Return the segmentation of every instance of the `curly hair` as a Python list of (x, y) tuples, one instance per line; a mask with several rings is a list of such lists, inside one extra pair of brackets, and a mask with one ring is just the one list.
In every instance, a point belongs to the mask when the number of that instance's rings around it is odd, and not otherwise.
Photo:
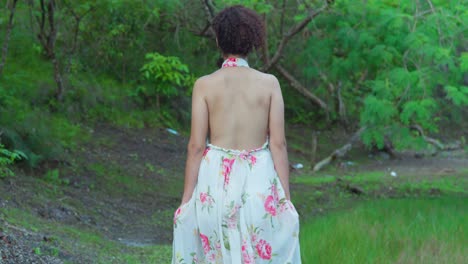
[(265, 35), (265, 27), (263, 22), (259, 15), (254, 11), (240, 5), (237, 5), (226, 8), (216, 15), (212, 22), (212, 25), (217, 37), (219, 47), (224, 54), (232, 54), (246, 56), (254, 49), (257, 49), (263, 46)]

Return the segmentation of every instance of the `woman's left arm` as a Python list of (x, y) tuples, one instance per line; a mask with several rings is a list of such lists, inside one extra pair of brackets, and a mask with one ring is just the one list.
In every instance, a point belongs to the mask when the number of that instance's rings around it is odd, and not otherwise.
[(208, 109), (205, 97), (205, 92), (204, 78), (200, 78), (195, 82), (192, 95), (191, 131), (189, 142), (187, 148), (187, 158), (185, 172), (184, 191), (181, 204), (188, 202), (192, 196), (197, 181), (200, 164), (206, 144), (206, 140), (208, 129)]

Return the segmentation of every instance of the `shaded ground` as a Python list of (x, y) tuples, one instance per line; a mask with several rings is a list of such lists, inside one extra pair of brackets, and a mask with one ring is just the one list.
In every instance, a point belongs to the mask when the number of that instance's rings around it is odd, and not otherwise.
[[(85, 263), (96, 262), (139, 263), (138, 258), (134, 260), (129, 257), (136, 247), (146, 250), (147, 246), (170, 244), (172, 237), (172, 215), (180, 200), (183, 183), (183, 175), (187, 137), (172, 134), (163, 129), (124, 129), (101, 125), (92, 131), (90, 142), (70, 155), (69, 164), (46, 164), (32, 177), (30, 172), (17, 170), (17, 176), (0, 181), (0, 252), (4, 259), (2, 263), (13, 258), (11, 254), (18, 252), (32, 259), (36, 256), (36, 263)], [(310, 157), (307, 133), (301, 128), (292, 128), (288, 130), (291, 163), (304, 163), (305, 169), (291, 171), (293, 201), (302, 201), (295, 205), (303, 218), (344, 206), (353, 199), (425, 194), (439, 195), (445, 192), (444, 185), (437, 190), (419, 183), (431, 179), (439, 181), (447, 177), (461, 179), (449, 183), (447, 190), (459, 190), (453, 184), (465, 184), (468, 177), (468, 159), (465, 151), (441, 153), (437, 156), (419, 159), (410, 153), (402, 155), (400, 159), (392, 160), (384, 154), (375, 153), (371, 156), (359, 145), (346, 158), (331, 165), (322, 172), (312, 175), (309, 166)], [(324, 134), (319, 138), (318, 157), (326, 156), (338, 143), (346, 141), (345, 135), (337, 133)], [(383, 184), (373, 186), (373, 178), (387, 177)], [(401, 178), (408, 188), (396, 188)], [(111, 257), (117, 250), (122, 256)], [(393, 171), (398, 177), (389, 176)], [(147, 254), (147, 250), (137, 254)], [(356, 193), (351, 188), (358, 188)]]

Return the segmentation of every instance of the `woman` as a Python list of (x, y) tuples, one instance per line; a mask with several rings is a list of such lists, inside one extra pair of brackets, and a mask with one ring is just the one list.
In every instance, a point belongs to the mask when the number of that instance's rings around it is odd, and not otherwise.
[[(298, 215), (290, 200), (288, 177), (289, 173), (284, 127), (284, 106), (280, 87), (277, 79), (272, 75), (263, 73), (250, 68), (245, 58), (253, 49), (261, 47), (264, 40), (264, 27), (260, 18), (254, 11), (240, 6), (233, 6), (223, 10), (212, 20), (218, 46), (221, 50), (225, 61), (220, 69), (213, 73), (197, 80), (194, 86), (192, 98), (192, 123), (185, 174), (185, 184), (181, 205), (174, 214), (173, 263), (209, 263), (238, 264), (259, 263), (296, 264), (301, 262), (299, 250), (299, 224)], [(209, 135), (210, 143), (206, 145), (206, 140)]]

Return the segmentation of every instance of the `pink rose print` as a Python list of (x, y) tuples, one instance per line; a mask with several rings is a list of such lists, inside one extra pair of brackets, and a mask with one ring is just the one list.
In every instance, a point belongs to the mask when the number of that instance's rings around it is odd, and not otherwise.
[(181, 212), (181, 208), (180, 207), (175, 211), (174, 215), (174, 219), (173, 217), (174, 224), (176, 224), (177, 219)]
[(255, 243), (257, 239), (257, 235), (256, 234), (252, 234), (251, 237), (251, 242), (254, 243)]
[(257, 252), (260, 257), (261, 258), (267, 260), (271, 259), (272, 249), (270, 245), (264, 240), (262, 239), (257, 243), (256, 248)]
[(239, 156), (241, 159), (246, 160), (249, 164), (249, 165), (251, 169), (253, 165), (254, 166), (257, 160), (257, 158), (249, 152), (247, 151), (243, 151)]
[(233, 229), (237, 227), (237, 213), (239, 209), (239, 205), (236, 205), (231, 209), (230, 216), (227, 220), (227, 224), (228, 228), (229, 228)]
[(289, 208), (290, 210), (290, 208), (287, 202), (283, 202), (285, 203), (281, 203), (280, 206), (280, 212), (284, 212), (288, 210)]
[(210, 254), (208, 257), (208, 261), (210, 262), (214, 262), (216, 259), (216, 254), (214, 253)]
[(236, 58), (230, 57), (232, 58), (228, 58), (223, 64), (222, 67), (235, 67), (237, 66), (237, 62)]
[(222, 173), (224, 177), (224, 186), (228, 185), (229, 183), (229, 175), (231, 172), (233, 164), (235, 160), (235, 158), (230, 159), (226, 158), (223, 158), (223, 171)]
[(208, 211), (213, 207), (212, 204), (214, 203), (214, 199), (213, 198), (210, 194), (210, 189), (209, 186), (207, 192), (200, 192), (199, 196), (199, 200), (200, 200), (202, 206), (202, 210), (204, 209), (208, 209)]
[(279, 195), (278, 190), (276, 184), (273, 184), (271, 187), (272, 194), (275, 202), (278, 203), (279, 199)]
[(251, 256), (246, 252), (242, 252), (243, 262), (245, 264), (252, 264), (254, 263), (253, 260), (252, 256)]
[(203, 157), (205, 157), (209, 151), (211, 149), (208, 147), (206, 148), (205, 149), (203, 153)]
[(271, 195), (269, 195), (266, 199), (264, 205), (265, 210), (270, 214), (273, 216), (275, 216), (277, 212), (276, 211), (276, 202), (273, 196)]
[(202, 243), (205, 255), (210, 251), (210, 245), (209, 240), (207, 236), (202, 234), (201, 232), (200, 235), (200, 236)]
[(244, 152), (240, 153), (239, 157), (244, 160), (246, 160), (248, 156), (248, 153), (247, 152)]
[(227, 222), (228, 224), (228, 228), (233, 229), (235, 229), (237, 226), (237, 219), (233, 218), (229, 218)]
[(203, 204), (204, 203), (207, 201), (208, 195), (209, 194), (205, 193), (201, 192), (200, 195), (200, 200)]
[(256, 161), (257, 160), (255, 156), (251, 155), (250, 157), (250, 161), (252, 166), (255, 165)]
[(251, 264), (255, 263), (253, 261), (252, 255), (251, 257), (247, 251), (247, 244), (245, 240), (244, 240), (242, 244), (241, 251), (242, 249), (242, 253), (243, 263), (246, 264)]

